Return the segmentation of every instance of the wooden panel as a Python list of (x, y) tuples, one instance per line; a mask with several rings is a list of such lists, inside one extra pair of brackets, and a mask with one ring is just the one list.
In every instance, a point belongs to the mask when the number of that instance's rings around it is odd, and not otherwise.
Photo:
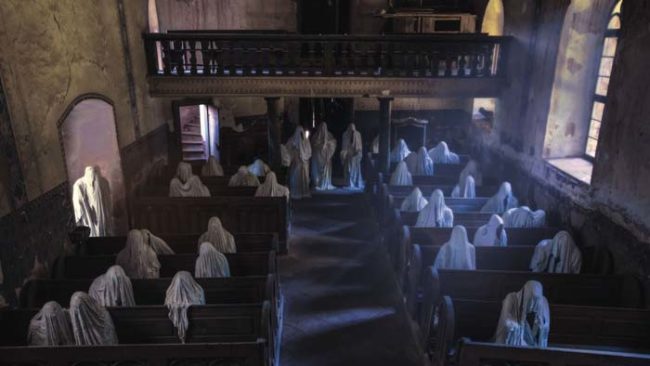
[[(517, 247), (476, 247), (476, 263), (477, 269), (489, 270), (529, 271), (530, 260), (534, 251), (534, 247), (523, 246)], [(441, 246), (422, 246), (421, 249), (423, 267), (427, 267), (432, 265)]]
[[(545, 227), (543, 228), (506, 228), (506, 232), (508, 237), (508, 246), (533, 246), (539, 243), (541, 240), (553, 238), (560, 229), (551, 227)], [(435, 245), (441, 245), (448, 241), (451, 234), (452, 228), (426, 228), (410, 227), (411, 238), (412, 242), (422, 246)], [(478, 227), (466, 227), (469, 240), (472, 241)]]

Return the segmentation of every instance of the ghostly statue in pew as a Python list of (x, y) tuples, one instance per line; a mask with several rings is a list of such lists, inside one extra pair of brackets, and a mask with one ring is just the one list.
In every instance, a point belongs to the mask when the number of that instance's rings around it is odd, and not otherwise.
[(165, 304), (169, 310), (169, 317), (177, 330), (177, 334), (182, 343), (185, 343), (186, 333), (189, 326), (189, 320), (187, 314), (189, 307), (193, 305), (206, 305), (204, 291), (200, 285), (194, 280), (189, 272), (185, 271), (180, 271), (174, 276), (170, 285), (166, 292)]
[(159, 278), (160, 264), (157, 257), (158, 254), (173, 254), (173, 250), (161, 239), (156, 237), (147, 230), (139, 230), (135, 229), (128, 232), (125, 248), (120, 251), (116, 258), (116, 264), (122, 267), (127, 275), (131, 278), (142, 279)]
[(118, 339), (112, 319), (108, 311), (95, 300), (86, 293), (82, 292), (77, 292), (72, 295), (70, 303), (70, 316), (76, 345), (81, 346), (95, 346), (114, 345), (118, 344)]
[(417, 158), (414, 175), (421, 176), (434, 176), (434, 162), (430, 157), (425, 147), (424, 147), (420, 147), (417, 153)]
[(362, 138), (361, 134), (357, 131), (354, 123), (350, 123), (343, 135), (342, 140), (342, 147), (340, 156), (344, 171), (344, 175), (345, 185), (350, 188), (356, 189), (360, 189), (364, 188), (364, 184), (361, 169), (361, 163), (363, 151)]
[(218, 177), (224, 176), (223, 168), (219, 161), (216, 157), (211, 155), (206, 162), (202, 168), (201, 175), (204, 176), (220, 176)]
[(115, 265), (109, 268), (106, 273), (97, 277), (92, 283), (88, 291), (88, 295), (98, 302), (101, 306), (108, 307), (132, 307), (136, 305), (131, 281), (122, 268), (122, 267)]
[(101, 176), (95, 167), (85, 167), (84, 176), (80, 178), (74, 183), (72, 191), (72, 201), (75, 217), (76, 225), (89, 227), (91, 231), (90, 236), (94, 237), (105, 236), (111, 234), (111, 229), (110, 225), (112, 212), (112, 204), (110, 190), (108, 181)]
[[(459, 192), (462, 192), (464, 188), (463, 182), (465, 181), (466, 177), (471, 176), (474, 180), (475, 186), (482, 186), (483, 182), (482, 178), (482, 174), (480, 170), (479, 165), (475, 160), (470, 160), (463, 169), (460, 174), (459, 179), (459, 183), (460, 187)], [(470, 198), (469, 196), (465, 198)]]
[(497, 214), (502, 215), (509, 209), (518, 207), (518, 202), (517, 198), (513, 195), (512, 190), (511, 184), (508, 182), (503, 182), (500, 187), (498, 192), (486, 202), (486, 204), (482, 207), (480, 212), (485, 213), (493, 213)]
[(411, 154), (411, 152), (407, 144), (404, 139), (400, 138), (390, 153), (390, 163), (398, 163), (402, 161)]
[(255, 193), (255, 197), (285, 197), (288, 199), (290, 196), (290, 192), (288, 188), (282, 185), (277, 182), (277, 178), (275, 173), (271, 171), (266, 175), (265, 182), (258, 187)]
[(229, 263), (225, 255), (220, 252), (209, 242), (205, 242), (200, 245), (199, 255), (195, 263), (195, 278), (217, 278), (230, 277)]
[(475, 233), (473, 243), (476, 246), (494, 246), (503, 247), (507, 246), (507, 235), (504, 226), (504, 222), (499, 215), (493, 214), (487, 224), (480, 227), (478, 229)]
[(192, 166), (186, 162), (181, 162), (178, 164), (176, 176), (170, 181), (169, 196), (172, 197), (210, 197), (209, 189), (201, 182), (200, 178), (192, 173)]
[(315, 189), (320, 190), (330, 190), (335, 188), (332, 184), (332, 158), (335, 152), (337, 144), (336, 140), (332, 134), (328, 131), (326, 122), (321, 122), (313, 136), (311, 137), (312, 151), (311, 172), (311, 176)]
[(534, 272), (559, 273), (571, 273), (576, 274), (580, 273), (582, 262), (582, 256), (580, 251), (570, 234), (565, 231), (559, 231), (553, 239), (546, 239), (537, 244), (530, 265), (531, 270)]
[(265, 162), (260, 159), (256, 159), (252, 164), (247, 167), (249, 172), (257, 177), (262, 177), (267, 176), (265, 175), (272, 170), (269, 167)]
[(285, 145), (285, 149), (289, 156), (290, 163), (289, 168), (289, 183), (291, 198), (298, 199), (306, 198), (311, 196), (310, 187), (310, 183), (309, 162), (312, 156), (312, 151), (310, 143), (306, 137), (304, 129), (299, 125), (292, 136)]
[(404, 160), (409, 171), (412, 175), (416, 175), (417, 168), (418, 164), (418, 153), (416, 152), (411, 152)]
[(479, 174), (476, 164), (472, 159), (467, 165), (461, 172), (459, 176), (459, 181), (452, 191), (451, 197), (456, 198), (476, 198), (476, 180), (472, 174)]
[(405, 198), (400, 207), (400, 211), (409, 212), (420, 212), (429, 202), (424, 198), (422, 193), (419, 187), (415, 187), (409, 195)]
[(415, 227), (436, 227), (440, 228), (447, 227), (453, 227), (454, 217), (453, 212), (450, 208), (446, 206), (443, 193), (441, 190), (437, 189), (433, 191), (433, 192), (426, 206), (419, 212)]
[(502, 308), (495, 335), (495, 342), (498, 343), (514, 346), (547, 347), (550, 324), (550, 314), (548, 302), (543, 293), (543, 287), (538, 281), (528, 281), (520, 291), (510, 293), (503, 299)]
[(70, 317), (67, 311), (62, 308), (60, 304), (54, 301), (51, 301), (44, 304), (40, 311), (31, 319), (29, 326), (27, 343), (31, 346), (40, 346), (38, 347), (72, 345), (76, 344), (71, 324)]
[(541, 210), (532, 211), (528, 206), (522, 206), (517, 208), (513, 208), (506, 211), (503, 217), (504, 221), (505, 227), (510, 228), (539, 228), (545, 226), (545, 212)]
[(223, 227), (221, 220), (217, 217), (213, 217), (209, 219), (207, 231), (201, 235), (198, 241), (198, 245), (201, 245), (206, 242), (212, 244), (216, 250), (222, 253), (237, 253), (236, 244), (233, 235)]
[(458, 155), (450, 151), (446, 142), (442, 141), (429, 151), (429, 155), (435, 164), (460, 164), (460, 159)]
[(476, 262), (475, 247), (468, 240), (466, 230), (464, 226), (458, 225), (453, 228), (450, 239), (440, 249), (435, 259), (433, 266), (434, 269), (453, 269), (476, 270)]
[(396, 186), (413, 186), (412, 175), (408, 169), (406, 162), (403, 161), (398, 163), (395, 169), (390, 178), (389, 184)]
[(246, 166), (240, 166), (236, 174), (231, 177), (228, 184), (229, 187), (246, 187), (244, 186), (256, 187), (260, 185), (258, 177), (250, 172)]

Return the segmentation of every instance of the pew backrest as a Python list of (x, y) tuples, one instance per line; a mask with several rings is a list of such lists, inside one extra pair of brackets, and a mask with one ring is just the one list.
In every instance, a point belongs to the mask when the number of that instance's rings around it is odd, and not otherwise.
[[(541, 228), (506, 228), (506, 232), (508, 239), (508, 246), (536, 246), (541, 240), (553, 238), (560, 229), (553, 227), (545, 227)], [(448, 241), (451, 235), (452, 228), (422, 228), (412, 226), (410, 229), (412, 242), (423, 246), (434, 245), (441, 245)], [(472, 227), (466, 226), (469, 241), (473, 241), (474, 236), (479, 227)]]

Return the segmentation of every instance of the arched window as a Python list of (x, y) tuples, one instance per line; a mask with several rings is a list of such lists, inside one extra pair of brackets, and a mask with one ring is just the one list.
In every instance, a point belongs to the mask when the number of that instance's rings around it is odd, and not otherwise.
[(621, 18), (620, 13), (623, 0), (619, 0), (614, 7), (609, 20), (607, 28), (605, 32), (599, 66), (597, 69), (596, 81), (589, 124), (589, 128), (585, 145), (585, 154), (588, 159), (594, 159), (596, 155), (600, 130), (606, 104), (609, 84), (621, 26)]

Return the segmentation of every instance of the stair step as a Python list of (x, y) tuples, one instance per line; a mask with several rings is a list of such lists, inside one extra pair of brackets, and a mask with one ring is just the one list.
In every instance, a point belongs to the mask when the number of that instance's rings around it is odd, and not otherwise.
[(190, 146), (184, 145), (182, 150), (184, 151), (182, 152), (199, 152), (204, 153), (205, 151), (203, 146), (202, 145), (198, 146)]
[(203, 145), (204, 143), (205, 142), (201, 139), (196, 140), (184, 139), (183, 139), (182, 142), (182, 144), (199, 145)]

